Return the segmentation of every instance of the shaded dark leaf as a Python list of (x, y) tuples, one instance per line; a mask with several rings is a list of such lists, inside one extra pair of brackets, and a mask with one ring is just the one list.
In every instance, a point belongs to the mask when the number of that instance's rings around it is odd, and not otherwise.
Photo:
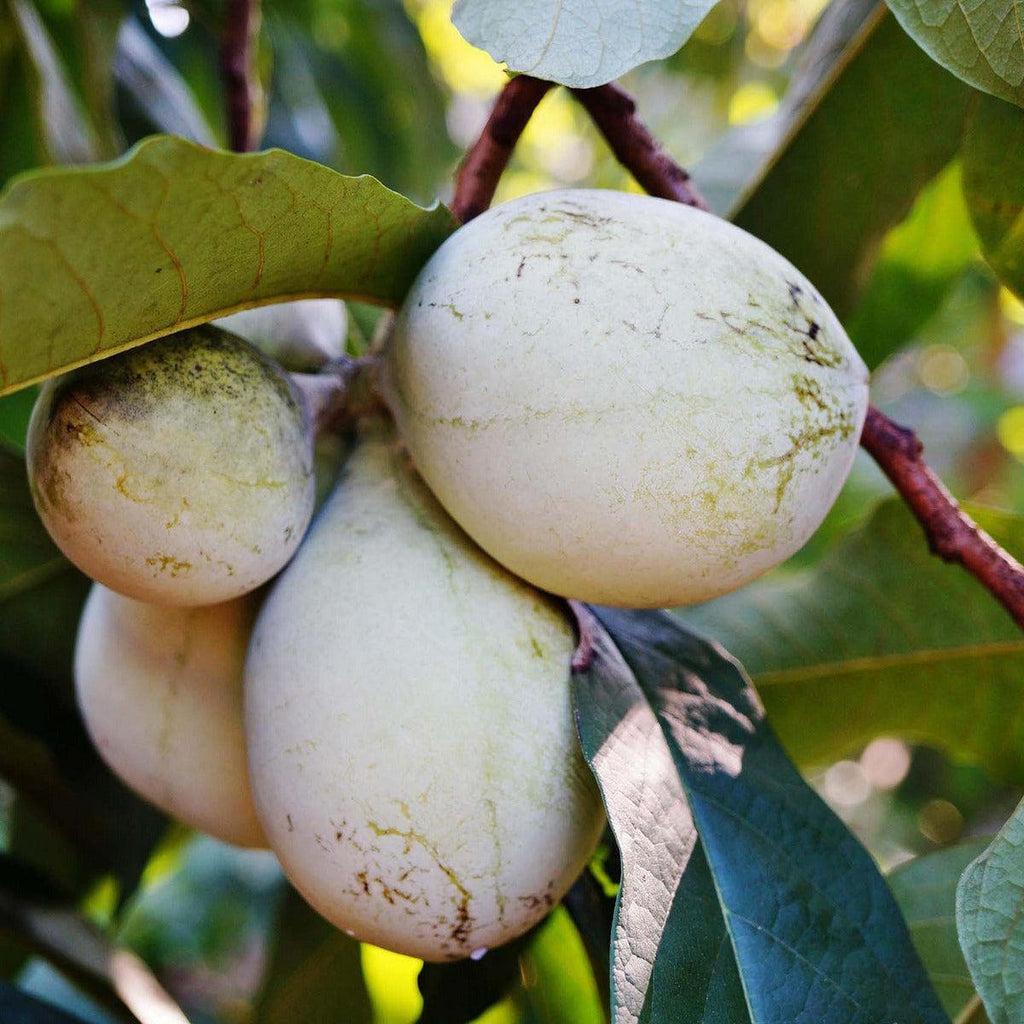
[(593, 645), (593, 665), (575, 678), (576, 707), (585, 751), (603, 788), (609, 816), (623, 851), (624, 874), (613, 955), (613, 1014), (616, 1020), (795, 1022), (802, 1024), (873, 1024), (893, 1018), (905, 1024), (948, 1020), (931, 988), (891, 894), (868, 854), (790, 764), (767, 724), (756, 695), (739, 666), (721, 650), (687, 633), (668, 614), (594, 609), (601, 625), (581, 611), (582, 629)]

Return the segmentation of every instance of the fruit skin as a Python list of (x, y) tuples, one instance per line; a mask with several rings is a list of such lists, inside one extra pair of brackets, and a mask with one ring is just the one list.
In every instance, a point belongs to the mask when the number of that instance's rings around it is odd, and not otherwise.
[(833, 502), (853, 462), (867, 404), (867, 370), (836, 319), (805, 278), (767, 245), (715, 216), (664, 200), (613, 192), (572, 190), (527, 196), (484, 213), (450, 237), (426, 264), (405, 302), (387, 352), (385, 392), (417, 467), (445, 508), (478, 543), (513, 572), (554, 593), (611, 605), (652, 607), (700, 602), (737, 588), (788, 557), (809, 538)]
[(244, 743), (242, 696), (245, 654), (258, 603), (254, 595), (205, 608), (167, 608), (133, 600), (94, 583), (80, 621), (75, 654), (76, 695), (87, 729), (104, 761), (131, 788), (173, 817), (223, 840), (242, 846), (267, 846), (251, 798)]
[(559, 900), (585, 863), (604, 826), (600, 799), (576, 739), (570, 702), (569, 667), (575, 639), (562, 609), (490, 560), (458, 529), (408, 467), (388, 432), (361, 437), (331, 498), (322, 509), (294, 561), (275, 583), (256, 623), (246, 669), (246, 727), (254, 796), (267, 838), (293, 884), (326, 919), (366, 941), (430, 961), (454, 960), (513, 938), (531, 927)]
[(343, 300), (328, 298), (312, 298), (272, 304), (243, 310), (213, 322), (218, 326), (241, 337), (290, 370), (309, 371), (318, 369), (328, 362), (344, 356), (347, 330), (347, 310)]
[(46, 383), (32, 412), (27, 445), (29, 479), (36, 507), (51, 536), (67, 557), (92, 578), (128, 596), (168, 605), (202, 605), (228, 600), (256, 588), (283, 566), (297, 547), (311, 519), (315, 489), (311, 432), (304, 404), (283, 371), (245, 341), (207, 325), (156, 341)]

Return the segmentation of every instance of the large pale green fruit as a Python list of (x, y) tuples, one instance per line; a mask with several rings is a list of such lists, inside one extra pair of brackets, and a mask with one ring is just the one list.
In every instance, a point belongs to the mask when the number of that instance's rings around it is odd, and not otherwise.
[(75, 677), (78, 701), (87, 728), (102, 758), (128, 786), (175, 818), (226, 841), (244, 846), (266, 846), (251, 798), (244, 742), (242, 702), (243, 666), (257, 603), (252, 595), (204, 608), (166, 608), (127, 598), (96, 583), (86, 603), (76, 640)]
[(276, 582), (257, 620), (246, 669), (246, 726), (254, 796), (266, 835), (293, 884), (324, 917), (363, 940), (428, 960), (452, 960), (509, 940), (532, 926), (559, 900), (585, 863), (604, 825), (599, 797), (577, 744), (570, 703), (569, 670), (575, 638), (562, 609), (493, 562), (459, 530), (406, 465), (389, 432), (362, 437), (293, 562)]
[(521, 576), (556, 594), (622, 606), (680, 605), (715, 597), (753, 579), (797, 550), (818, 526), (845, 480), (855, 454), (867, 403), (867, 370), (829, 308), (802, 275), (769, 247), (725, 221), (677, 203), (611, 191), (567, 191), (527, 196), (484, 213), (450, 237), (427, 263), (406, 300), (387, 353), (386, 394), (418, 469), (446, 509), (493, 557)]
[(208, 325), (165, 338), (46, 383), (33, 411), (28, 436), (28, 471), (37, 510), (54, 540), (71, 561), (94, 579), (126, 595), (166, 605), (202, 605), (228, 600), (254, 589), (279, 570), (299, 545), (312, 515), (315, 488), (311, 428), (303, 401), (282, 370), (246, 342)]

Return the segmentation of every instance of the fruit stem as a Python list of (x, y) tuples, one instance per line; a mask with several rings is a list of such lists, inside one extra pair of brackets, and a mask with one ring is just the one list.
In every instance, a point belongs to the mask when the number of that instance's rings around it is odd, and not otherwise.
[(632, 97), (614, 82), (596, 88), (574, 89), (573, 93), (604, 137), (618, 160), (650, 195), (679, 202), (704, 210), (709, 210), (708, 204), (693, 183), (688, 172), (678, 164), (653, 136), (636, 115), (636, 104)]
[(523, 74), (511, 78), (499, 96), (478, 140), (467, 153), (457, 173), (455, 192), (451, 205), (452, 211), (461, 224), (483, 212), (490, 206), (499, 180), (508, 163), (515, 145), (540, 101), (552, 87), (552, 83)]
[(227, 0), (220, 43), (220, 69), (224, 90), (230, 148), (237, 152), (247, 152), (255, 149), (260, 133), (256, 114), (261, 92), (256, 68), (255, 51), (260, 25), (260, 0)]

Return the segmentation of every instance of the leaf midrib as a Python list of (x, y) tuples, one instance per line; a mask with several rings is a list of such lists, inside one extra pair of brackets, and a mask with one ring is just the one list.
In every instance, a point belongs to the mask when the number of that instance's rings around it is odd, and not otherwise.
[(911, 666), (947, 663), (962, 660), (1024, 654), (1024, 639), (949, 647), (920, 649), (912, 651), (852, 658), (841, 661), (823, 661), (809, 665), (760, 672), (751, 670), (751, 676), (758, 687), (782, 685), (819, 680), (824, 677), (846, 676), (875, 671)]

